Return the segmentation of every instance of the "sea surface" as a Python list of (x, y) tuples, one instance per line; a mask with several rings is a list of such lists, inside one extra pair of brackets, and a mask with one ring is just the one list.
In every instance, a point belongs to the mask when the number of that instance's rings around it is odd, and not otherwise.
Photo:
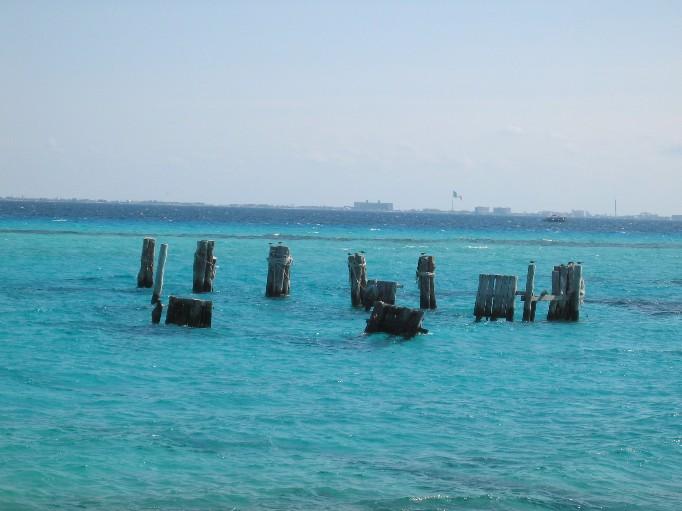
[[(171, 206), (0, 201), (0, 511), (27, 510), (454, 510), (682, 510), (682, 223), (591, 218), (550, 225), (537, 218)], [(581, 260), (587, 293), (579, 323), (550, 323), (545, 320), (547, 304), (539, 304), (536, 323), (521, 323), (521, 301), (517, 302), (516, 322), (475, 322), (472, 313), (479, 272), (518, 275), (523, 284), (529, 259), (537, 262), (536, 289), (550, 289), (553, 265)], [(414, 270), (421, 251), (435, 256), (438, 310), (426, 312), (424, 325), (430, 332), (410, 340), (383, 335), (362, 335), (368, 312), (350, 308), (347, 252), (366, 252), (369, 277), (399, 281), (398, 304), (419, 306)], [(193, 255), (197, 239), (215, 239), (218, 263), (211, 330), (151, 324), (150, 290), (135, 288), (143, 236), (170, 244), (163, 295), (191, 296)], [(264, 297), (269, 242), (287, 243), (294, 258), (290, 297), (272, 300)]]

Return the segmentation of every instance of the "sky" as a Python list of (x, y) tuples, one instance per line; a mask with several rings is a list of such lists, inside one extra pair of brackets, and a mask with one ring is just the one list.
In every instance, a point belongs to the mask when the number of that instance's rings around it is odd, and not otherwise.
[(464, 197), (455, 207), (504, 206), (520, 211), (585, 209), (595, 213), (612, 213), (616, 198), (619, 213), (682, 214), (682, 2), (676, 1), (442, 1), (243, 1), (5, 1), (0, 1), (0, 196), (79, 198), (342, 206), (361, 199), (393, 202), (397, 208), (450, 208), (453, 189)]

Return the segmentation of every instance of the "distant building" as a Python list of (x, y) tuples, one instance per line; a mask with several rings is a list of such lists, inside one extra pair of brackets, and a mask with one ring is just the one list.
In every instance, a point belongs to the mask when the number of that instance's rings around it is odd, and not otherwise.
[(588, 215), (586, 211), (584, 210), (572, 210), (571, 215), (572, 217), (579, 218), (586, 218)]
[(493, 208), (493, 214), (496, 215), (510, 215), (511, 213), (511, 208), (507, 207), (497, 207)]
[(375, 202), (363, 201), (365, 202), (354, 202), (353, 209), (363, 211), (393, 211), (393, 203), (388, 203), (379, 201)]
[(490, 207), (484, 206), (478, 206), (474, 208), (474, 213), (480, 215), (490, 214)]

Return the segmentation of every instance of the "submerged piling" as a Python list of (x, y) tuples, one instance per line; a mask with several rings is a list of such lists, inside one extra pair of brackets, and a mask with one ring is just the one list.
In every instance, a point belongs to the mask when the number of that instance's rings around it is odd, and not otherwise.
[(164, 307), (161, 301), (157, 301), (152, 311), (151, 317), (153, 325), (154, 324), (159, 324), (162, 314)]
[(268, 270), (266, 288), (266, 297), (273, 297), (288, 296), (290, 289), (290, 269), (293, 259), (290, 254), (289, 247), (279, 244), (270, 246), (269, 255), (267, 259), (268, 263)]
[(167, 311), (165, 323), (198, 328), (210, 328), (212, 317), (212, 302), (210, 301), (170, 296)]
[(435, 293), (435, 262), (433, 256), (422, 254), (419, 258), (417, 267), (416, 276), (417, 281), (420, 292), (420, 308), (425, 309), (434, 309), (437, 307)]
[(137, 288), (151, 288), (153, 284), (154, 251), (155, 247), (155, 239), (150, 237), (145, 237), (143, 241), (140, 266), (137, 278)]
[(400, 307), (385, 303), (381, 301), (377, 301), (374, 305), (372, 312), (365, 329), (365, 333), (383, 332), (395, 335), (400, 335), (407, 338), (412, 337), (418, 333), (427, 333), (427, 330), (422, 328), (422, 322), (424, 314), (423, 310)]

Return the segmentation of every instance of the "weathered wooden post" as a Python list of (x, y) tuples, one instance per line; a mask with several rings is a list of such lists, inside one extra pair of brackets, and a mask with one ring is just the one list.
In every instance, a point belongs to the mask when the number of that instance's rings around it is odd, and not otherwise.
[(435, 262), (433, 256), (423, 254), (419, 258), (417, 268), (416, 277), (420, 291), (420, 308), (425, 309), (436, 309), (435, 286)]
[(193, 270), (193, 293), (213, 292), (213, 282), (216, 272), (217, 259), (214, 255), (214, 246), (215, 242), (212, 240), (201, 240), (197, 242), (197, 247), (195, 252)]
[(367, 284), (367, 280), (366, 263), (364, 254), (355, 252), (355, 254), (349, 254), (348, 257), (349, 279), (350, 283), (351, 303), (353, 307), (357, 307), (362, 306), (362, 293)]
[(193, 293), (202, 293), (204, 290), (204, 285), (207, 262), (208, 243), (205, 239), (197, 242), (197, 246), (194, 257), (193, 272)]
[[(555, 265), (551, 275), (552, 291), (552, 296), (557, 297), (561, 294), (560, 289), (560, 267)], [(547, 319), (549, 321), (558, 319), (557, 309), (558, 307), (558, 300), (551, 300), (548, 308)]]
[(364, 332), (366, 333), (385, 332), (390, 334), (403, 336), (407, 338), (412, 337), (418, 333), (425, 333), (429, 332), (421, 327), (424, 314), (423, 310), (400, 307), (385, 303), (381, 301), (376, 301)]
[(580, 262), (572, 267), (573, 269), (571, 283), (571, 307), (572, 307), (570, 320), (574, 321), (578, 321), (580, 316), (580, 306), (582, 302), (584, 293), (584, 282), (582, 276), (582, 266)]
[(213, 281), (214, 281), (217, 269), (217, 259), (214, 255), (214, 250), (215, 242), (212, 240), (207, 240), (206, 265), (204, 280), (203, 292), (213, 292)]
[(530, 322), (534, 321), (537, 302), (533, 300), (534, 287), (536, 266), (533, 260), (531, 261), (528, 267), (526, 286), (524, 297), (524, 303), (523, 316), (522, 320), (526, 322), (530, 321)]
[(211, 327), (212, 313), (212, 302), (190, 298), (182, 298), (170, 296), (165, 320), (166, 324), (174, 324), (184, 326), (203, 328), (207, 328)]
[(484, 274), (479, 274), (479, 283), (474, 310), (474, 316), (476, 317), (476, 321), (480, 321), (484, 317), (490, 317), (491, 313), (494, 287), (494, 275)]
[(290, 289), (290, 269), (293, 259), (290, 254), (289, 248), (280, 244), (270, 246), (268, 260), (268, 270), (266, 288), (266, 297), (273, 297), (288, 296)]
[(151, 299), (151, 303), (154, 304), (159, 302), (162, 294), (165, 266), (167, 256), (168, 244), (163, 242), (160, 246), (157, 269), (156, 274), (153, 291)]
[(154, 250), (155, 250), (155, 239), (150, 237), (144, 237), (141, 256), (141, 263), (137, 278), (137, 288), (151, 288), (153, 284)]

